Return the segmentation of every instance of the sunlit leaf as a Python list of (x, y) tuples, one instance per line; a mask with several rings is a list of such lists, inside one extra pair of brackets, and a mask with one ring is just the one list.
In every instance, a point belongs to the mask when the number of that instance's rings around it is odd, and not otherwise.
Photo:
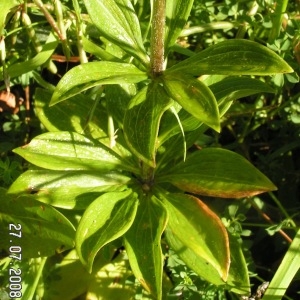
[[(98, 269), (92, 281), (90, 282), (86, 296), (86, 299), (95, 300), (130, 300), (134, 299), (136, 292), (136, 286), (128, 283), (131, 279), (133, 275), (132, 274), (127, 256), (125, 251), (120, 251), (117, 257), (112, 260), (114, 254), (113, 252), (109, 262), (100, 269)], [(98, 258), (101, 254), (96, 257)]]
[(235, 100), (255, 94), (260, 93), (275, 93), (274, 89), (265, 83), (259, 80), (246, 77), (227, 77), (220, 81), (209, 86), (209, 87), (214, 94), (218, 102), (223, 99), (227, 100), (225, 101), (230, 101)]
[(249, 279), (245, 267), (245, 260), (239, 246), (238, 250), (234, 244), (232, 249), (231, 239), (230, 242), (230, 258), (231, 262), (228, 277), (226, 283), (222, 280), (217, 270), (197, 253), (190, 248), (185, 246), (180, 239), (178, 239), (176, 234), (167, 227), (165, 231), (168, 243), (172, 249), (178, 253), (181, 259), (196, 273), (207, 281), (212, 283), (217, 286), (220, 286), (226, 289), (230, 290), (235, 293), (240, 294), (248, 295), (250, 291)]
[(77, 254), (75, 249), (74, 249), (62, 257), (62, 260), (58, 263), (53, 262), (49, 259), (47, 262), (47, 275), (43, 279), (44, 284), (48, 288), (43, 289), (44, 293), (43, 295), (43, 299), (50, 300), (74, 299), (85, 293), (93, 279), (93, 275), (89, 274), (80, 261)]
[(14, 152), (20, 155), (31, 163), (43, 168), (54, 170), (84, 170), (95, 171), (112, 170), (121, 166), (125, 169), (132, 169), (132, 167), (126, 163), (123, 163), (120, 157), (113, 151), (107, 147), (101, 144), (91, 140), (79, 134), (70, 132), (50, 132), (37, 136), (28, 145), (14, 149)]
[(188, 18), (194, 1), (192, 0), (174, 0), (170, 1), (166, 1), (166, 21), (165, 42), (165, 46), (166, 50), (174, 45), (183, 28), (186, 24)]
[(242, 156), (231, 151), (219, 148), (206, 148), (189, 155), (186, 162), (178, 163), (175, 167), (168, 170), (166, 174), (157, 177), (157, 182), (169, 182), (181, 189), (189, 192), (209, 196), (229, 198), (238, 198), (250, 196), (277, 189), (271, 181)]
[(106, 111), (98, 104), (95, 108), (94, 112), (89, 121), (89, 116), (91, 109), (95, 102), (95, 100), (88, 97), (84, 97), (83, 95), (79, 94), (68, 99), (56, 105), (49, 107), (49, 104), (52, 96), (52, 92), (39, 88), (37, 88), (35, 92), (35, 109), (39, 119), (48, 131), (71, 131), (83, 134), (90, 134), (95, 139), (102, 139), (107, 137), (107, 133), (103, 130), (104, 124), (106, 125), (107, 121)]
[(172, 104), (171, 100), (159, 84), (153, 83), (141, 90), (130, 102), (124, 118), (124, 132), (126, 140), (133, 153), (149, 165), (153, 167), (155, 166), (155, 155), (157, 147), (157, 138), (161, 116), (164, 112)]
[[(227, 280), (230, 263), (229, 239), (225, 227), (217, 215), (212, 211), (201, 201), (197, 198), (190, 195), (170, 193), (160, 193), (160, 197), (167, 209), (169, 214), (167, 237), (168, 239), (168, 232), (171, 232), (175, 239), (178, 239), (184, 248), (188, 248), (204, 260), (216, 270), (219, 277), (225, 281)], [(180, 250), (177, 254), (180, 255)]]
[[(56, 48), (58, 44), (58, 41), (52, 33), (50, 33), (48, 38), (46, 42), (43, 46), (41, 51), (37, 55), (30, 59), (26, 61), (12, 64), (7, 68), (7, 72), (11, 78), (17, 77), (23, 74), (27, 73), (36, 69), (41, 66), (48, 61)], [(1, 72), (0, 75), (0, 80), (3, 80), (3, 72)]]
[(90, 40), (84, 36), (82, 36), (82, 41), (84, 50), (89, 53), (90, 53), (96, 56), (102, 60), (109, 61), (122, 62), (122, 60), (115, 56), (110, 53), (94, 43)]
[(227, 282), (227, 287), (234, 292), (240, 294), (249, 294), (250, 290), (249, 273), (246, 260), (243, 253), (243, 249), (244, 246), (241, 238), (238, 238), (229, 234), (230, 252), (230, 265), (229, 274)]
[(20, 247), (22, 258), (27, 258), (45, 256), (50, 256), (55, 254), (56, 250), (63, 250), (68, 249), (74, 246), (75, 230), (71, 222), (53, 207), (35, 200), (30, 196), (19, 196), (7, 195), (5, 189), (0, 188), (0, 231), (3, 233), (0, 237), (0, 248), (7, 253), (10, 246)]
[[(79, 94), (70, 98), (51, 107), (49, 105), (52, 93), (43, 89), (37, 88), (35, 92), (35, 107), (36, 113), (39, 119), (48, 131), (56, 132), (59, 131), (71, 131), (86, 135), (88, 137), (101, 141), (105, 146), (110, 147), (110, 138), (108, 132), (108, 120), (107, 109), (90, 97)], [(121, 131), (116, 132), (116, 144), (112, 149), (125, 160), (128, 165), (132, 163), (128, 161), (132, 155), (128, 150)], [(114, 103), (116, 104), (118, 100), (122, 101), (114, 94), (116, 97)], [(119, 90), (118, 86), (114, 86), (115, 91)], [(118, 111), (122, 108), (118, 107), (113, 111)], [(118, 129), (117, 123), (115, 131)]]
[(8, 0), (4, 1), (1, 1), (0, 6), (0, 35), (3, 35), (4, 32), (3, 32), (5, 25), (6, 18), (8, 14), (14, 7), (18, 6), (18, 2), (15, 0)]
[(95, 86), (103, 84), (112, 84), (135, 83), (147, 79), (146, 73), (140, 70), (131, 64), (114, 62), (99, 61), (80, 65), (73, 68), (62, 77), (57, 86), (53, 94), (50, 105), (53, 105), (69, 98)]
[[(274, 93), (274, 90), (270, 86), (259, 80), (246, 77), (226, 77), (210, 85), (209, 86), (215, 97), (218, 103), (220, 116), (222, 117), (230, 107), (233, 101), (245, 97), (258, 93)], [(162, 144), (173, 136), (181, 132), (178, 122), (171, 112), (166, 112), (162, 118), (158, 141), (160, 145)], [(195, 130), (201, 126), (204, 132), (208, 126), (205, 125), (194, 116), (181, 109), (178, 114), (182, 125), (185, 132)]]
[(300, 230), (298, 229), (293, 241), (290, 245), (279, 266), (267, 289), (263, 298), (267, 300), (279, 300), (283, 297), (300, 268), (300, 254), (299, 250), (300, 246)]
[(172, 75), (168, 75), (164, 76), (163, 81), (164, 87), (169, 95), (175, 100), (188, 112), (196, 118), (209, 126), (217, 131), (220, 131), (220, 124), (218, 106), (215, 98), (213, 94), (209, 88), (204, 84), (200, 81), (192, 77), (181, 74), (172, 73)]
[(146, 65), (148, 64), (149, 60), (144, 48), (140, 28), (139, 21), (135, 13), (134, 9), (130, 0), (84, 0), (85, 5), (90, 16), (93, 22), (104, 37), (121, 47), (130, 54), (139, 59)]
[(226, 40), (210, 47), (183, 61), (166, 70), (166, 74), (175, 73), (185, 73), (197, 76), (203, 74), (245, 75), (273, 75), (279, 73), (290, 73), (294, 71), (280, 56), (266, 47), (252, 41), (246, 40), (238, 39), (236, 40)]
[(113, 118), (119, 126), (123, 126), (124, 117), (129, 103), (130, 101), (136, 93), (136, 88), (134, 84), (124, 84), (122, 85), (117, 85), (111, 86), (109, 85), (105, 87), (105, 96), (107, 103), (107, 107), (109, 114), (111, 114)]
[(42, 202), (58, 207), (66, 209), (84, 209), (94, 200), (106, 191), (112, 191), (120, 189), (124, 189), (124, 185), (130, 181), (129, 177), (117, 173), (111, 172), (87, 171), (69, 171), (37, 170), (29, 170), (22, 174), (10, 187), (8, 191), (9, 194), (31, 194), (36, 199)]
[(87, 266), (89, 272), (91, 272), (95, 257), (99, 250), (105, 245), (121, 236), (129, 229), (133, 222), (136, 214), (138, 203), (137, 196), (130, 190), (122, 192), (116, 192), (106, 193), (98, 198), (87, 208), (82, 217), (76, 232), (76, 248), (81, 261)]
[(162, 284), (163, 262), (163, 257), (160, 243), (161, 241), (161, 236), (165, 228), (168, 218), (168, 214), (165, 208), (160, 201), (150, 194), (143, 196), (140, 200), (141, 204), (138, 209), (135, 220), (131, 227), (124, 236), (125, 246), (133, 273), (147, 291), (152, 294), (154, 298), (159, 300), (162, 299)]

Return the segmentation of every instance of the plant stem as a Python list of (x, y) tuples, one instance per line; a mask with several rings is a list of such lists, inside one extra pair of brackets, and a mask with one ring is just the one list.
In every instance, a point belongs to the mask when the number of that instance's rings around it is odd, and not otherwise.
[(34, 2), (39, 8), (44, 15), (47, 20), (51, 26), (58, 36), (61, 41), (63, 41), (65, 38), (62, 34), (59, 28), (54, 19), (47, 9), (44, 5), (42, 1), (40, 0), (34, 0)]
[(273, 25), (270, 33), (269, 36), (268, 42), (271, 43), (273, 43), (280, 33), (283, 21), (284, 14), (285, 12), (289, 1), (287, 0), (279, 0), (274, 3), (275, 5), (275, 10), (273, 14), (271, 16)]
[[(249, 198), (248, 200), (251, 205), (268, 223), (273, 224), (275, 224), (274, 223), (270, 217), (260, 209), (253, 199)], [(289, 243), (292, 243), (292, 239), (281, 229), (277, 232)]]
[(150, 56), (151, 72), (154, 77), (156, 77), (160, 75), (164, 69), (164, 42), (165, 20), (165, 7), (166, 3), (165, 0), (154, 0), (153, 7), (152, 27), (151, 32), (151, 54)]
[[(164, 69), (164, 43), (165, 21), (165, 12), (166, 0), (154, 0), (153, 3), (152, 19), (151, 24), (150, 57), (150, 63), (151, 73), (154, 78), (160, 76)], [(141, 162), (141, 178), (144, 183), (143, 188), (145, 191), (150, 187), (153, 180), (154, 172), (154, 168), (150, 166), (143, 162)]]
[(141, 178), (143, 183), (144, 183), (142, 187), (145, 192), (146, 190), (146, 192), (150, 190), (153, 182), (154, 174), (154, 168), (150, 167), (150, 166), (143, 162), (141, 162)]

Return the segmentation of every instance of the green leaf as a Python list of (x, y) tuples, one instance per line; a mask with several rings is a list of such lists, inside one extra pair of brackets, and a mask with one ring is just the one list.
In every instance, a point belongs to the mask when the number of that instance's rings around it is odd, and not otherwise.
[(31, 163), (43, 168), (54, 170), (81, 170), (98, 171), (111, 170), (120, 167), (133, 171), (132, 167), (126, 163), (123, 163), (119, 156), (109, 148), (101, 144), (91, 140), (77, 133), (67, 132), (50, 132), (37, 136), (28, 145), (14, 149), (14, 152), (20, 155)]
[[(208, 129), (204, 126), (201, 126), (192, 131), (186, 132), (185, 131), (184, 140), (182, 134), (173, 135), (173, 137), (171, 133), (171, 138), (164, 141), (161, 141), (165, 143), (158, 149), (156, 175), (161, 174), (169, 173), (169, 170), (173, 168), (178, 162), (185, 161), (185, 149), (189, 149), (204, 133)], [(160, 179), (160, 175), (155, 177)], [(159, 141), (160, 143), (160, 138)]]
[[(99, 267), (93, 279), (89, 284), (87, 291), (85, 294), (85, 299), (98, 300), (130, 300), (134, 299), (137, 293), (137, 288), (135, 284), (132, 284), (133, 276), (132, 272), (130, 268), (129, 261), (126, 252), (121, 250), (116, 257), (116, 246), (113, 252), (109, 258), (110, 261), (104, 266), (100, 269)], [(100, 253), (97, 257), (104, 255)], [(61, 298), (56, 300), (66, 299), (65, 298)]]
[[(159, 195), (167, 209), (169, 217), (166, 234), (168, 240), (168, 233), (172, 232), (173, 238), (179, 240), (183, 247), (191, 249), (195, 254), (203, 259), (216, 270), (220, 278), (226, 281), (228, 276), (230, 261), (229, 241), (226, 229), (217, 215), (212, 211), (201, 201), (197, 198), (190, 195), (170, 193), (160, 193)], [(178, 254), (180, 256), (180, 250)]]
[(228, 288), (234, 292), (240, 294), (245, 294), (250, 295), (250, 289), (249, 274), (246, 260), (243, 253), (242, 246), (243, 248), (242, 240), (229, 234), (230, 254), (230, 266), (228, 279), (226, 283)]
[[(107, 147), (111, 147), (108, 131), (108, 120), (107, 109), (91, 97), (87, 97), (79, 94), (70, 98), (51, 107), (49, 105), (52, 93), (43, 89), (37, 88), (35, 92), (35, 107), (36, 113), (39, 119), (48, 131), (58, 132), (56, 131), (73, 131), (81, 134), (83, 133), (88, 137), (98, 140)], [(118, 131), (116, 139), (117, 143), (112, 149), (125, 160), (127, 165), (132, 165), (131, 159), (132, 155), (127, 149), (122, 132)], [(117, 100), (113, 100), (116, 105), (117, 104), (118, 96), (114, 94)], [(118, 86), (114, 86), (113, 90), (119, 91)], [(120, 107), (114, 109), (119, 112)], [(72, 114), (68, 113), (72, 110)], [(94, 108), (93, 112), (91, 108)], [(109, 104), (106, 105), (110, 107)]]
[(169, 95), (175, 100), (188, 112), (196, 118), (210, 127), (219, 132), (220, 130), (220, 124), (218, 106), (214, 96), (210, 89), (204, 84), (200, 81), (190, 76), (179, 74), (172, 73), (171, 75), (168, 74), (164, 75), (163, 80), (164, 87)]
[[(37, 55), (30, 59), (26, 61), (12, 64), (8, 67), (7, 71), (11, 79), (34, 70), (41, 66), (48, 61), (56, 48), (58, 44), (58, 41), (52, 33), (50, 33), (48, 38), (46, 42), (43, 46), (41, 51)], [(0, 75), (0, 80), (3, 80), (3, 72), (1, 72)]]
[[(270, 93), (274, 93), (274, 91), (270, 86), (259, 80), (246, 77), (226, 77), (219, 81), (210, 85), (209, 86), (215, 97), (218, 103), (220, 116), (222, 117), (230, 107), (233, 101), (245, 97), (258, 93), (266, 92)], [(162, 144), (173, 136), (182, 132), (175, 117), (170, 112), (166, 112), (162, 118), (158, 140), (160, 145)], [(181, 109), (178, 114), (182, 125), (185, 132), (195, 130), (201, 126), (203, 132), (207, 129), (202, 122), (182, 109)], [(224, 77), (219, 75), (212, 75), (208, 77)], [(204, 83), (209, 82), (209, 80), (205, 80)]]
[(17, 1), (15, 0), (7, 0), (5, 1), (1, 1), (0, 6), (0, 33), (1, 37), (4, 33), (3, 30), (4, 32), (6, 18), (9, 13), (13, 8), (18, 6), (19, 5)]
[[(10, 246), (19, 246), (22, 250), (22, 258), (28, 258), (54, 255), (57, 250), (68, 249), (74, 246), (75, 229), (71, 223), (58, 211), (49, 205), (40, 202), (33, 199), (29, 196), (17, 196), (7, 195), (5, 189), (0, 188), (0, 229), (1, 233), (0, 240), (0, 248), (7, 252)], [(11, 235), (14, 233), (22, 236)], [(13, 223), (16, 227), (9, 225)], [(22, 228), (17, 230), (13, 228)]]
[[(35, 103), (34, 101), (36, 113), (39, 119), (48, 131), (73, 131), (73, 132), (89, 134), (95, 139), (101, 139), (103, 142), (103, 138), (107, 137), (107, 133), (102, 129), (107, 122), (106, 111), (99, 105), (96, 106), (94, 113), (91, 119), (88, 121), (89, 114), (92, 106), (95, 104), (95, 100), (79, 94), (70, 98), (69, 99), (51, 107), (49, 105), (52, 96), (52, 92), (39, 88), (37, 88), (34, 95)], [(69, 113), (71, 110), (72, 114)]]
[(280, 264), (265, 293), (263, 297), (264, 300), (279, 300), (283, 297), (291, 283), (294, 277), (300, 268), (300, 251), (299, 253), (300, 245), (300, 230), (298, 230), (295, 237), (294, 237), (293, 241), (290, 245), (288, 250), (284, 256)]
[(147, 195), (141, 195), (140, 204), (134, 222), (131, 227), (124, 236), (125, 246), (133, 273), (147, 291), (152, 294), (153, 297), (158, 300), (162, 299), (162, 285), (163, 263), (163, 256), (161, 248), (161, 236), (165, 228), (168, 218), (168, 214), (162, 203), (155, 197), (149, 194)]
[(275, 93), (274, 89), (269, 86), (263, 82), (259, 80), (246, 77), (228, 77), (220, 81), (209, 86), (209, 87), (215, 96), (218, 102), (223, 100), (227, 101), (225, 102), (235, 100), (255, 94), (260, 93)]
[(9, 194), (18, 194), (27, 195), (31, 194), (36, 200), (58, 207), (66, 209), (84, 209), (95, 199), (105, 192), (121, 189), (130, 181), (129, 177), (116, 173), (111, 172), (87, 171), (66, 171), (38, 170), (29, 170), (22, 174), (10, 187), (8, 191)]
[(194, 1), (192, 0), (175, 0), (171, 1), (166, 1), (166, 24), (165, 39), (165, 43), (166, 53), (168, 49), (174, 45), (182, 30), (185, 25), (190, 14), (191, 9)]
[(134, 154), (149, 165), (155, 168), (155, 155), (157, 147), (157, 138), (161, 117), (171, 104), (171, 100), (160, 85), (156, 83), (152, 83), (140, 91), (130, 102), (124, 118), (124, 135), (128, 145)]
[(94, 43), (84, 36), (82, 36), (82, 40), (83, 48), (86, 52), (90, 53), (96, 56), (102, 60), (109, 61), (122, 62), (122, 60), (115, 56), (110, 53)]
[(215, 285), (220, 286), (233, 292), (239, 294), (250, 294), (250, 288), (248, 276), (247, 269), (245, 264), (245, 260), (240, 247), (238, 249), (233, 243), (233, 248), (230, 240), (230, 258), (231, 262), (228, 277), (227, 282), (223, 281), (215, 268), (204, 259), (197, 253), (190, 248), (186, 247), (173, 231), (172, 232), (168, 226), (165, 232), (168, 243), (170, 246), (180, 257), (186, 264), (191, 269), (200, 276), (209, 282), (213, 283)]
[(140, 60), (144, 65), (148, 65), (149, 59), (144, 48), (138, 19), (135, 13), (134, 9), (130, 0), (84, 0), (85, 5), (90, 16), (93, 22), (104, 37), (121, 47), (127, 52)]
[(239, 39), (235, 40), (227, 40), (214, 45), (187, 59), (177, 64), (166, 70), (165, 74), (184, 73), (197, 76), (201, 74), (213, 74), (236, 75), (273, 75), (279, 73), (290, 73), (294, 71), (281, 57), (266, 47), (252, 41)]
[(101, 62), (91, 62), (77, 66), (72, 69), (62, 77), (57, 86), (52, 97), (50, 105), (53, 105), (69, 98), (72, 96), (79, 94), (88, 89), (103, 84), (111, 84), (136, 83), (147, 79), (146, 73), (140, 70), (131, 64), (124, 63), (100, 61)]
[(79, 260), (75, 249), (74, 249), (61, 258), (63, 259), (57, 263), (50, 259), (47, 262), (47, 268), (45, 271), (48, 275), (43, 277), (43, 283), (47, 288), (43, 289), (44, 293), (43, 295), (43, 299), (48, 300), (74, 299), (85, 293), (93, 280), (93, 276), (87, 272), (87, 271)]
[(189, 156), (186, 161), (178, 164), (173, 168), (167, 171), (167, 173), (156, 178), (156, 182), (169, 182), (181, 189), (188, 192), (198, 194), (209, 196), (228, 198), (238, 198), (250, 196), (269, 191), (276, 190), (274, 184), (264, 175), (242, 156), (231, 151), (219, 148), (207, 148), (195, 152)]
[(130, 101), (136, 93), (136, 88), (134, 84), (124, 84), (122, 85), (117, 85), (111, 86), (109, 85), (105, 87), (105, 94), (107, 103), (106, 104), (109, 114), (111, 114), (112, 115), (114, 120), (116, 120), (120, 127), (123, 127), (123, 123), (126, 110)]
[(115, 192), (107, 193), (97, 198), (85, 211), (80, 221), (76, 234), (76, 247), (79, 257), (83, 264), (87, 266), (89, 272), (91, 272), (95, 257), (99, 250), (105, 245), (121, 236), (129, 229), (133, 222), (137, 211), (138, 201), (136, 195), (130, 190), (122, 192)]
[(26, 299), (30, 300), (34, 299), (35, 294), (38, 289), (39, 284), (43, 281), (43, 272), (46, 268), (45, 267), (48, 257), (40, 257), (36, 258), (33, 258), (24, 260), (22, 263), (18, 262), (19, 263), (19, 267), (22, 271), (22, 283), (26, 283), (22, 285), (22, 299)]

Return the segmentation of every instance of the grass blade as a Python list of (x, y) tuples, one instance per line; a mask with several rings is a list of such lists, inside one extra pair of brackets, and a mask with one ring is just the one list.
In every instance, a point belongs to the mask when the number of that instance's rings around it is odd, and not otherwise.
[(263, 300), (278, 300), (282, 299), (282, 298), (293, 279), (300, 267), (300, 229), (299, 229), (293, 241), (284, 257), (271, 282), (262, 299)]

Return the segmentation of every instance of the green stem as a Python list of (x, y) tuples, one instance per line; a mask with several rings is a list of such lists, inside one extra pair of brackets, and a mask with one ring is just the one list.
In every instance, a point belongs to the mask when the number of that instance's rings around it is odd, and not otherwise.
[(165, 0), (154, 0), (153, 7), (152, 27), (151, 32), (151, 53), (150, 57), (151, 71), (154, 77), (159, 76), (164, 69), (164, 42), (165, 20), (165, 7), (166, 3)]
[[(165, 20), (166, 0), (153, 0), (153, 7), (151, 25), (150, 55), (150, 59), (151, 73), (153, 77), (159, 77), (164, 70), (164, 40), (165, 24)], [(154, 174), (154, 170), (155, 169), (143, 162), (141, 162), (141, 180), (145, 183), (143, 187), (146, 192), (148, 188), (150, 188), (153, 180)]]
[(273, 25), (271, 31), (269, 35), (269, 39), (268, 41), (270, 44), (274, 42), (276, 38), (278, 38), (279, 35), (282, 27), (283, 18), (283, 14), (285, 13), (288, 3), (288, 0), (277, 0), (275, 3), (275, 10), (271, 17)]
[(154, 174), (154, 168), (150, 167), (150, 166), (143, 162), (141, 162), (141, 178), (143, 182), (144, 183), (143, 188), (145, 191), (150, 190), (151, 186), (153, 182)]
[(42, 275), (46, 261), (47, 261), (47, 257), (41, 257), (33, 259), (33, 265), (35, 262), (36, 266), (36, 269), (35, 278), (33, 278), (33, 282), (32, 282), (30, 287), (25, 295), (26, 295), (26, 299), (34, 299), (34, 295), (35, 293)]
[(269, 195), (278, 207), (280, 210), (284, 215), (286, 219), (290, 220), (291, 223), (293, 227), (296, 227), (296, 224), (295, 223), (285, 209), (278, 199), (274, 194), (275, 193), (270, 192), (268, 193)]
[(44, 15), (47, 20), (51, 26), (58, 36), (61, 41), (63, 41), (65, 38), (62, 34), (59, 28), (54, 19), (47, 9), (44, 5), (42, 1), (40, 0), (34, 0), (34, 2)]

